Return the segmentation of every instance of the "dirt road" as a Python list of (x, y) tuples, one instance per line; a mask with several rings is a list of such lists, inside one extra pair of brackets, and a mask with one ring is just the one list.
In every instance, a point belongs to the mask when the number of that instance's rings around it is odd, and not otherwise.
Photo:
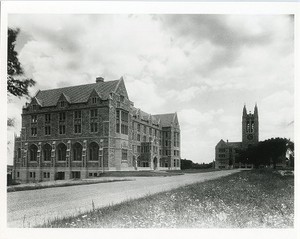
[(189, 174), (167, 177), (136, 177), (131, 181), (127, 181), (107, 183), (96, 184), (65, 187), (51, 188), (27, 191), (13, 192), (7, 194), (8, 213), (7, 218), (8, 227), (32, 227), (58, 217), (70, 216), (87, 211), (92, 209), (92, 203), (96, 208), (119, 203), (123, 201), (163, 191), (165, 191), (185, 185), (217, 178), (241, 171), (239, 170), (227, 170), (225, 171), (219, 171), (193, 174)]

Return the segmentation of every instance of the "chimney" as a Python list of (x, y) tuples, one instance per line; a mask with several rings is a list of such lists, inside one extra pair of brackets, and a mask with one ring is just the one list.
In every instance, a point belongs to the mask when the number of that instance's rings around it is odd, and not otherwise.
[(96, 77), (96, 83), (103, 82), (104, 82), (104, 78), (102, 77)]

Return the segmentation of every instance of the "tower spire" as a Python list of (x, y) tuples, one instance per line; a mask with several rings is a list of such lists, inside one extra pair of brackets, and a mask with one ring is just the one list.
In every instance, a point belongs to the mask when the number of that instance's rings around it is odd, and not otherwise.
[(258, 114), (258, 110), (257, 103), (255, 103), (254, 112), (254, 114), (257, 118)]
[(247, 115), (246, 104), (244, 104), (243, 111), (243, 117), (246, 117)]

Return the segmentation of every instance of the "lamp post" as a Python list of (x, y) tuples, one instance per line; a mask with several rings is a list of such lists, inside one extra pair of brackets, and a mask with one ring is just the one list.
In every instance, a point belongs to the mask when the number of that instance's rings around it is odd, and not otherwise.
[(103, 139), (100, 139), (100, 151), (101, 161), (101, 165), (102, 173), (104, 173), (104, 161), (103, 156), (104, 158), (103, 153)]

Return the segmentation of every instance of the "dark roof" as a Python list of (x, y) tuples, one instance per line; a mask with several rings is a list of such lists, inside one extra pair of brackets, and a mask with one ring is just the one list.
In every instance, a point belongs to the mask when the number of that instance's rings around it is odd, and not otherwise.
[(163, 127), (167, 127), (171, 125), (172, 122), (173, 124), (173, 120), (176, 113), (171, 113), (167, 114), (163, 114), (153, 115), (155, 118), (160, 119), (160, 123), (162, 126)]
[(118, 85), (121, 80), (115, 80), (113, 81), (101, 82), (83, 85), (73, 86), (61, 88), (47, 90), (43, 90), (39, 91), (35, 97), (40, 103), (43, 107), (54, 106), (56, 105), (58, 100), (63, 93), (67, 100), (71, 103), (86, 103), (89, 98), (91, 93), (95, 88), (95, 90), (103, 100), (108, 99), (110, 93), (115, 91)]

